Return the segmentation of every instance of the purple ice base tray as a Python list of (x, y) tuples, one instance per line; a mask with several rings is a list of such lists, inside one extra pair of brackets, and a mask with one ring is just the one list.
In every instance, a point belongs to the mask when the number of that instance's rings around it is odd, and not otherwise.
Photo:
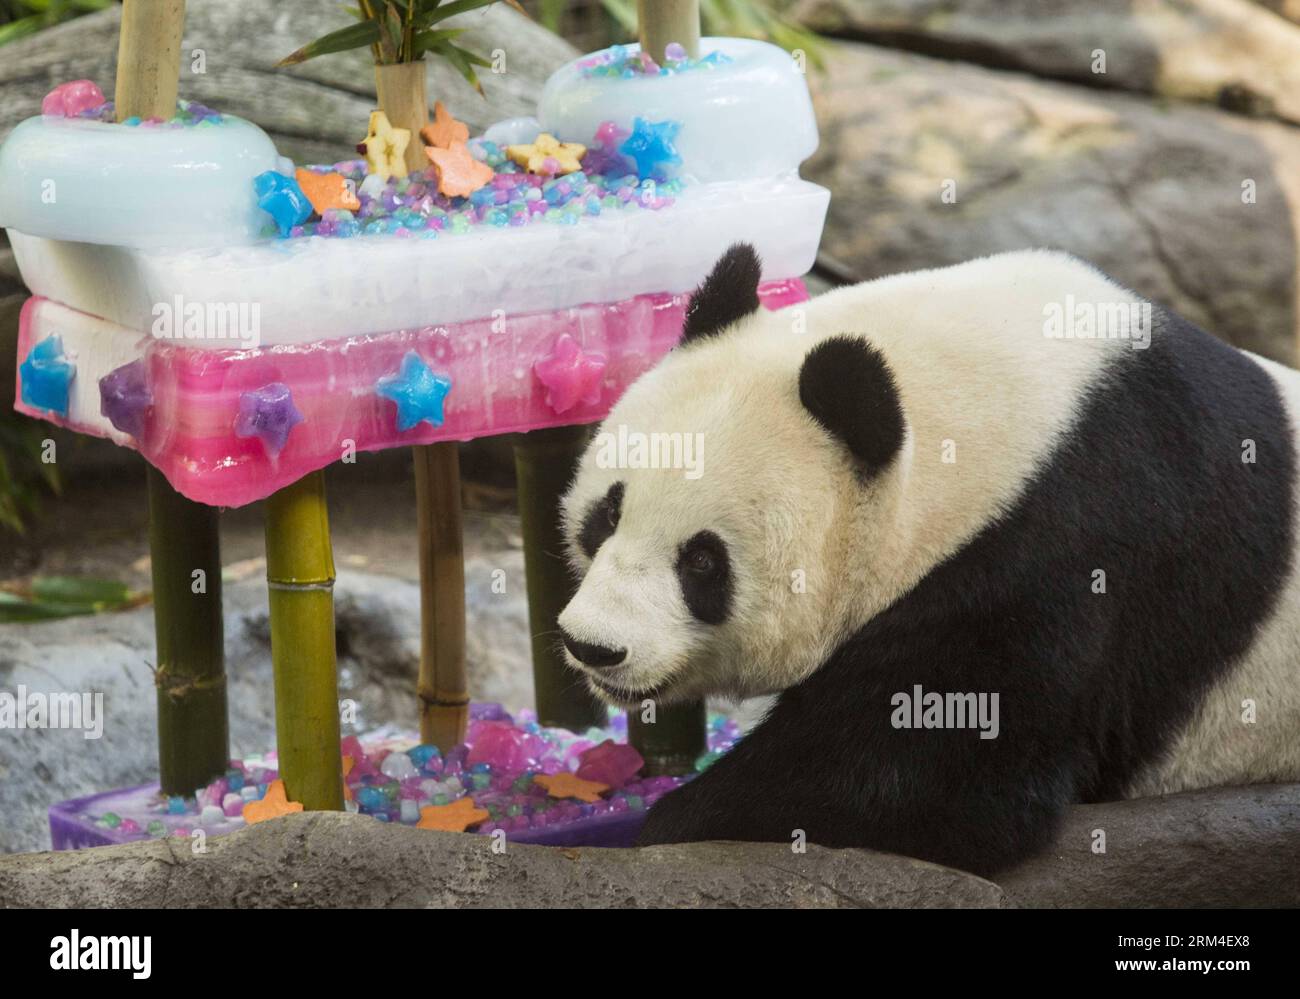
[[(594, 727), (581, 734), (539, 725), (532, 711), (507, 712), (497, 703), (474, 703), (466, 741), (443, 755), (436, 747), (421, 744), (414, 734), (386, 729), (342, 740), (341, 755), (349, 762), (345, 782), (348, 810), (373, 816), (376, 820), (416, 825), (422, 808), (447, 804), (467, 796), (490, 817), (469, 831), (484, 836), (503, 830), (511, 842), (556, 846), (626, 847), (633, 844), (647, 811), (658, 799), (694, 775), (643, 777), (640, 756), (626, 744), (626, 717), (611, 709), (604, 727)], [(244, 828), (243, 805), (261, 798), (279, 773), (275, 752), (233, 760), (226, 774), (190, 796), (162, 796), (157, 782), (60, 801), (48, 809), (53, 849), (67, 850), (175, 836), (190, 837), (198, 828), (211, 837)], [(596, 802), (551, 796), (534, 778), (567, 772), (609, 786)], [(738, 724), (722, 714), (709, 715), (707, 752), (697, 762), (696, 771), (704, 769), (739, 738)]]

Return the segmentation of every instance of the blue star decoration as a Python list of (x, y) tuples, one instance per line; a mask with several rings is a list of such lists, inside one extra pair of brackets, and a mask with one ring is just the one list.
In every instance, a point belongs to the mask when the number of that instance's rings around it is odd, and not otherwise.
[(235, 424), (235, 434), (242, 438), (256, 437), (261, 440), (269, 456), (275, 458), (282, 451), (293, 428), (305, 419), (293, 403), (290, 390), (284, 383), (274, 382), (255, 390), (242, 393), (239, 401), (240, 411)]
[(444, 401), (452, 387), (451, 379), (433, 372), (416, 351), (410, 350), (404, 356), (397, 374), (380, 378), (376, 384), (375, 393), (396, 403), (397, 409), (397, 429), (402, 432), (409, 430), (423, 421), (439, 428), (444, 422)]
[(633, 123), (633, 133), (619, 146), (619, 152), (629, 157), (635, 162), (638, 175), (641, 179), (653, 177), (658, 168), (681, 164), (681, 158), (673, 144), (682, 123), (674, 121), (652, 122), (637, 116)]
[(68, 414), (70, 385), (75, 375), (75, 365), (65, 358), (60, 336), (54, 335), (37, 343), (20, 366), (21, 398), (26, 405), (63, 416)]
[(269, 170), (255, 176), (253, 182), (259, 207), (271, 215), (282, 238), (289, 236), (293, 227), (306, 221), (312, 214), (312, 205), (294, 178)]

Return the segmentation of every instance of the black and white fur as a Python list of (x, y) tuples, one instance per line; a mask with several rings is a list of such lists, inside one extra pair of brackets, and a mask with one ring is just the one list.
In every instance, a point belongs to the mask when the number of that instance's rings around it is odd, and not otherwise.
[[(708, 771), (652, 808), (641, 843), (726, 839), (790, 841), (797, 829), (821, 845), (874, 847), (988, 874), (1043, 848), (1067, 804), (1225, 784), (1300, 778), (1300, 580), (1296, 565), (1296, 422), (1300, 409), (1300, 374), (1229, 347), (1157, 305), (1148, 349), (1122, 338), (1052, 339), (1043, 333), (1049, 303), (1141, 301), (1088, 266), (1060, 253), (1020, 252), (849, 286), (782, 313), (757, 308), (758, 259), (743, 245), (729, 252), (692, 302), (683, 344), (626, 391), (603, 427), (704, 434), (703, 475), (690, 480), (680, 470), (601, 467), (592, 444), (566, 501), (566, 526), (582, 585), (559, 619), (571, 658), (597, 695), (616, 704), (781, 692), (766, 719)], [(993, 740), (959, 729), (897, 729), (890, 724), (894, 694), (924, 691), (999, 693), (1001, 731)]]

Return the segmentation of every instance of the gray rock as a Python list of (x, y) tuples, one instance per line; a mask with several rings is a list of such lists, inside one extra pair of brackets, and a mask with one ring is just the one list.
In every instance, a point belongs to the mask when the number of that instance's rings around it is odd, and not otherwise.
[[(1130, 0), (1094, 0), (1086, 4), (1062, 0), (818, 0), (802, 0), (795, 12), (814, 27), (835, 35), (1088, 85), (1212, 103), (1244, 112), (1300, 121), (1300, 28), (1249, 0), (1155, 0), (1136, 4)], [(1098, 52), (1104, 52), (1104, 72), (1098, 72)]]
[[(48, 806), (62, 799), (145, 783), (157, 778), (156, 707), (151, 671), (154, 646), (152, 608), (0, 628), (0, 689), (13, 693), (21, 683), (30, 691), (103, 692), (105, 721), (102, 739), (87, 740), (80, 731), (44, 730), (4, 731), (4, 753), (0, 757), (0, 853), (49, 849)], [(419, 589), (411, 582), (374, 574), (342, 571), (336, 589), (336, 630), (339, 637), (340, 696), (357, 703), (357, 730), (388, 724), (414, 729), (418, 721), (414, 689), (419, 647)], [(263, 562), (226, 567), (232, 576), (223, 592), (232, 753), (238, 756), (261, 753), (275, 745), (274, 704)], [(485, 562), (505, 564), (510, 579), (522, 580), (522, 554), (516, 551), (472, 558), (468, 566), (467, 608), (469, 639), (467, 654), (472, 696), (516, 707), (532, 705), (532, 683), (523, 586), (498, 596), (475, 580), (490, 576)]]
[[(182, 48), (181, 95), (256, 122), (269, 132), (281, 153), (301, 162), (332, 162), (346, 157), (364, 135), (375, 92), (372, 62), (368, 48), (321, 57), (287, 70), (273, 68), (276, 61), (310, 41), (351, 21), (341, 5), (313, 0), (278, 0), (274, 3), (248, 3), (237, 0), (189, 0)], [(485, 101), (443, 60), (429, 60), (429, 97), (444, 100), (457, 116), (479, 130), (497, 119), (532, 113), (543, 80), (577, 53), (569, 44), (503, 4), (448, 20), (447, 25), (467, 29), (459, 43), (486, 56), (499, 49), (504, 53), (504, 73), (480, 72)], [(92, 78), (111, 97), (115, 71), (120, 7), (114, 6), (6, 46), (0, 79), (6, 98), (0, 109), (0, 137), (21, 120), (39, 112), (41, 98), (54, 86), (71, 79)], [(201, 50), (203, 73), (193, 72)]]
[[(1215, 789), (1075, 808), (1070, 811), (1051, 851), (996, 878), (1018, 907), (1196, 908), (1201, 907), (1300, 907), (1300, 784)], [(1105, 832), (1105, 853), (1093, 853), (1098, 831)]]
[(785, 844), (704, 843), (634, 850), (549, 848), (507, 844), (504, 853), (494, 853), (491, 838), (418, 830), (339, 812), (290, 815), (209, 842), (205, 854), (194, 856), (186, 842), (154, 841), (68, 853), (0, 857), (0, 905), (15, 907), (404, 907), (455, 908), (517, 907), (718, 908), (771, 906), (806, 908), (1001, 907), (1004, 895), (997, 886), (968, 874), (903, 857), (853, 850), (829, 850), (814, 846), (798, 856)]
[[(1061, 248), (1089, 260), (1118, 280), (1238, 346), (1291, 363), (1297, 330), (1295, 233), (1300, 227), (1300, 137), (1288, 126), (1191, 106), (1159, 106), (1130, 95), (1077, 87), (857, 44), (836, 45), (826, 76), (813, 79), (822, 132), (822, 147), (803, 172), (834, 191), (822, 247), (829, 263), (858, 279), (958, 262), (989, 253), (1035, 246)], [(955, 181), (956, 202), (944, 204), (941, 191), (947, 180)], [(1246, 181), (1254, 186), (1255, 204), (1242, 203)]]

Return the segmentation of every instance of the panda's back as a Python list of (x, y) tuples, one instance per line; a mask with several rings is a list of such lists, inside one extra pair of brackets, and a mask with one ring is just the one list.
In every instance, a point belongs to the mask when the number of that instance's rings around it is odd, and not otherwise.
[[(1075, 794), (1087, 801), (1217, 784), (1300, 778), (1300, 565), (1297, 559), (1296, 439), (1300, 439), (1300, 374), (1243, 353), (1065, 255), (1027, 251), (870, 283), (829, 302), (821, 332), (832, 334), (857, 314), (897, 373), (906, 412), (914, 414), (916, 504), (935, 503), (948, 475), (966, 475), (966, 488), (986, 490), (965, 504), (969, 524), (954, 518), (954, 536), (969, 531), (904, 598), (868, 623), (856, 640), (879, 662), (882, 642), (918, 643), (898, 656), (899, 676), (876, 675), (883, 689), (909, 689), (916, 661), (956, 662), (967, 647), (1005, 642), (985, 688), (1003, 690), (1004, 739), (1014, 746), (1015, 713), (1037, 713), (1023, 747), (1029, 753), (1055, 728), (1073, 733)], [(1147, 342), (1114, 336), (1114, 329), (1056, 337), (1045, 323), (1045, 305), (1097, 302), (1150, 307)], [(939, 467), (940, 444), (955, 441), (957, 472)], [(984, 612), (1017, 622), (994, 638)], [(924, 681), (941, 690), (961, 680), (939, 670)], [(1016, 626), (1039, 637), (1020, 642)]]

